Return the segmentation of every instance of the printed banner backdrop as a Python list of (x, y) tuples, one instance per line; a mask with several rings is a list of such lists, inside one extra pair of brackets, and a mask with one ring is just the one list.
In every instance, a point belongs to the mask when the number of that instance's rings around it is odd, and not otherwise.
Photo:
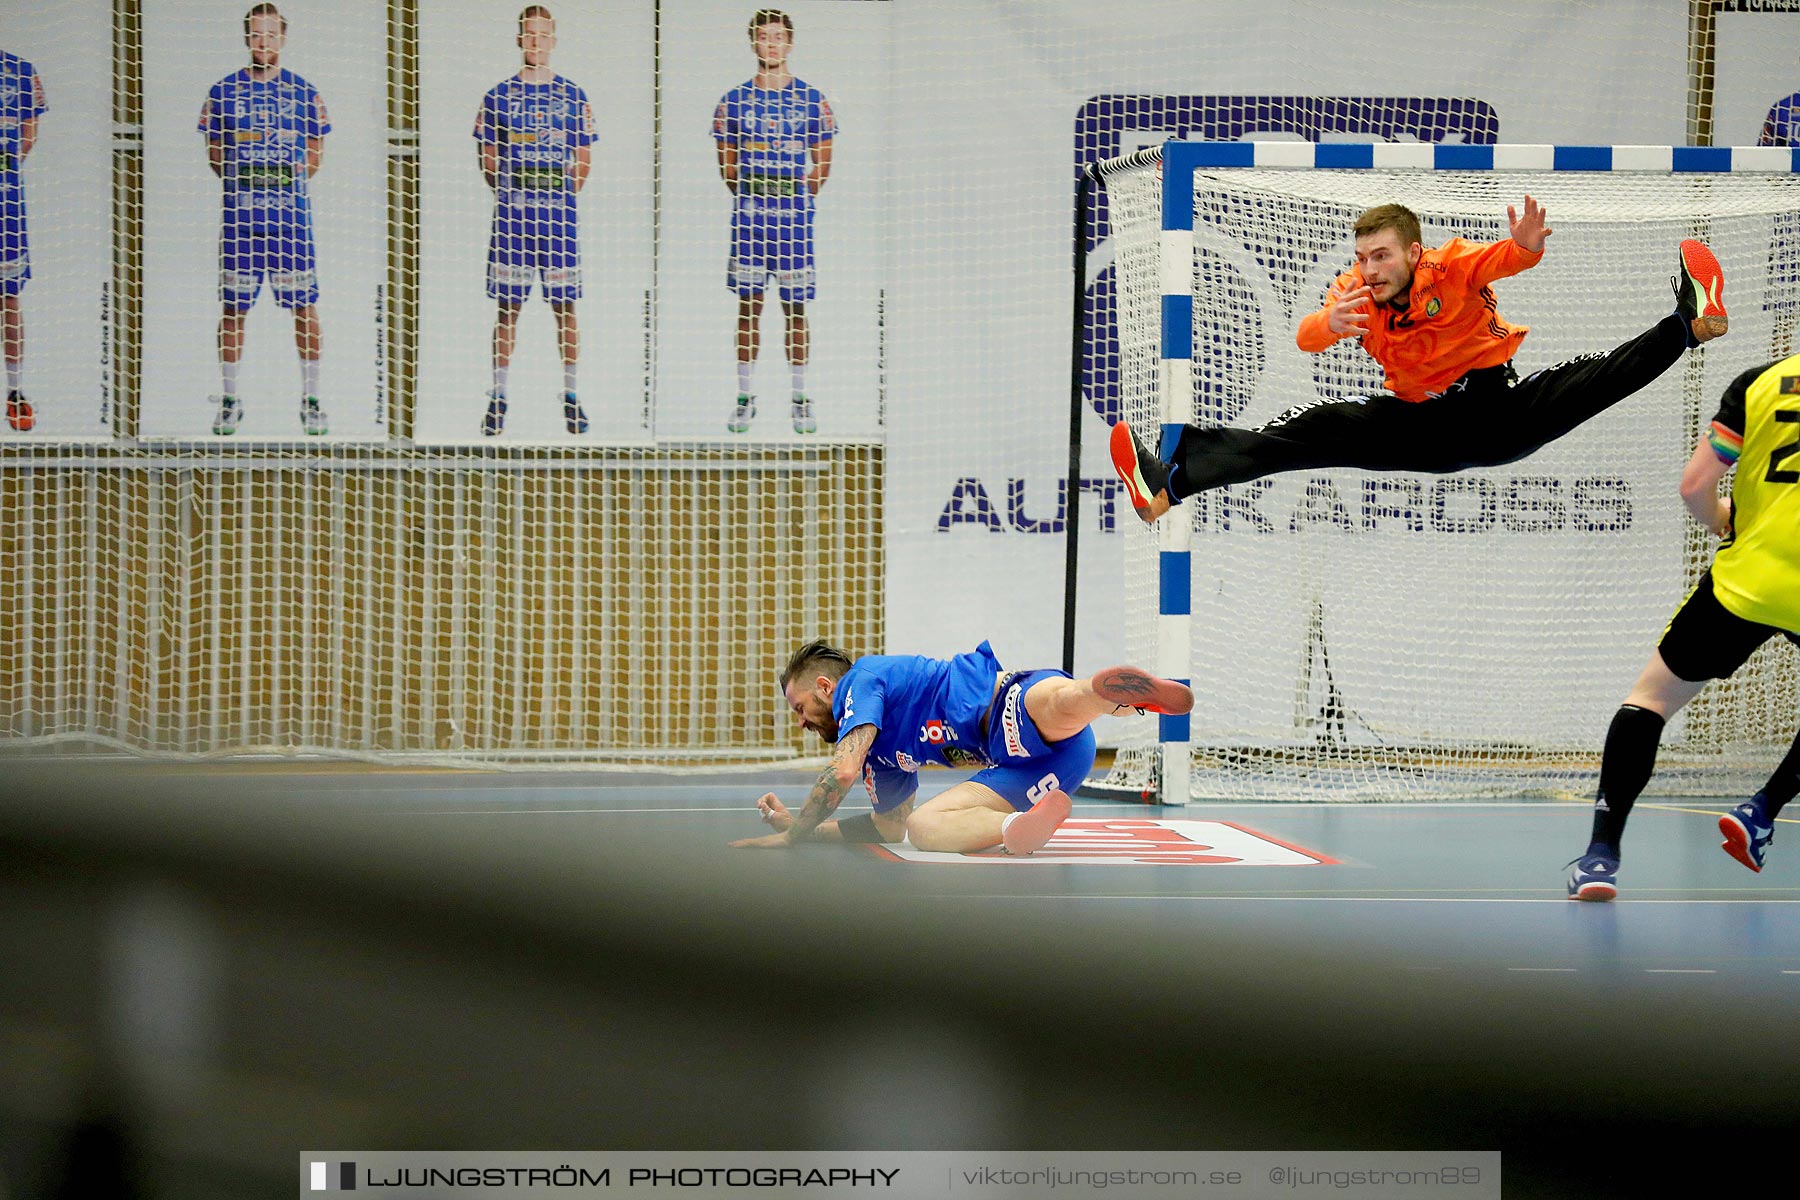
[(557, 38), (548, 66), (584, 92), (594, 120), (589, 174), (578, 196), (581, 297), (573, 302), (579, 340), (577, 391), (590, 428), (581, 436), (569, 433), (562, 411), (563, 376), (556, 324), (539, 277), (521, 308), (507, 381), (508, 409), (501, 434), (484, 435), (498, 302), (488, 295), (488, 254), (497, 198), (482, 176), (474, 125), (487, 93), (521, 70), (518, 16), (525, 4), (483, 7), (420, 5), (421, 141), (421, 328), (415, 439), (423, 443), (563, 443), (648, 441), (654, 163), (654, 5), (648, 0), (598, 7), (551, 3)]
[[(35, 146), (18, 166), (23, 201), (6, 201), (9, 234), (23, 221), (27, 233), (30, 277), (17, 290), (23, 341), (21, 390), (34, 412), (32, 427), (22, 431), (0, 421), (0, 444), (22, 441), (83, 441), (110, 438), (113, 413), (107, 366), (112, 243), (110, 237), (112, 97), (102, 83), (112, 77), (109, 7), (91, 0), (72, 3), (14, 8), (0, 24), (0, 52), (30, 64), (42, 91)], [(39, 103), (23, 86), (22, 66), (0, 72), (0, 153), (14, 157), (27, 120)], [(21, 269), (10, 254), (8, 271)]]
[[(1059, 495), (1067, 472), (1070, 231), (1075, 161), (1129, 150), (1177, 133), (1138, 122), (1114, 128), (1117, 146), (1089, 146), (1072, 137), (1076, 117), (1097, 96), (1193, 97), (1198, 91), (1194, 55), (1167, 53), (1167, 46), (1204, 47), (1204, 92), (1215, 97), (1394, 94), (1391, 78), (1372, 82), (1367, 65), (1340, 54), (1308, 54), (1297, 48), (1350, 45), (1367, 36), (1367, 13), (1272, 5), (1237, 11), (1224, 22), (1212, 6), (1145, 0), (1096, 8), (1078, 0), (1049, 0), (1025, 10), (1001, 3), (959, 6), (952, 21), (938, 6), (896, 8), (894, 38), (911, 63), (931, 63), (935, 87), (906, 75), (897, 84), (893, 155), (897, 164), (935, 162), (938, 170), (895, 172), (895, 236), (933, 246), (929, 272), (901, 259), (888, 304), (889, 392), (898, 397), (932, 397), (931, 403), (889, 405), (888, 497), (884, 510), (888, 590), (887, 641), (887, 650), (948, 656), (989, 637), (1007, 667), (1055, 666), (1061, 658), (1065, 529)], [(1669, 144), (1685, 140), (1686, 10), (1623, 3), (1576, 7), (1552, 0), (1514, 5), (1482, 71), (1469, 70), (1468, 29), (1488, 26), (1477, 4), (1449, 3), (1408, 11), (1405, 96), (1468, 98), (1493, 110), (1502, 142)], [(1081, 580), (1076, 671), (1119, 660), (1120, 523), (1137, 520), (1118, 495), (1105, 451), (1106, 423), (1089, 406), (1084, 420)], [(1541, 48), (1552, 41), (1594, 69), (1562, 75), (1555, 89), (1542, 87)], [(1606, 83), (1624, 76), (1660, 103), (1617, 105)], [(1310, 118), (1301, 129), (1270, 121), (1255, 136), (1324, 136)], [(950, 397), (962, 398), (953, 432), (942, 427)], [(1005, 162), (1006, 179), (997, 183), (993, 161)]]
[[(212, 433), (222, 384), (216, 340), (221, 311), (221, 180), (212, 172), (199, 121), (211, 87), (247, 66), (244, 0), (145, 0), (143, 19), (145, 108), (144, 361), (140, 431), (143, 436), (217, 442), (319, 440), (304, 433), (299, 415), (302, 387), (294, 322), (265, 277), (247, 318), (238, 384), (244, 415), (229, 439)], [(385, 167), (387, 48), (385, 9), (349, 0), (284, 0), (279, 8), (288, 25), (278, 64), (315, 88), (329, 121), (319, 171), (307, 184), (313, 223), (322, 350), (318, 395), (333, 441), (385, 440), (386, 401), (382, 381), (382, 301), (386, 280), (387, 218)], [(267, 116), (278, 138), (296, 116), (273, 110)], [(236, 139), (260, 138), (266, 130), (244, 127)]]
[(1782, 12), (1758, 11), (1721, 11), (1715, 16), (1717, 47), (1713, 116), (1715, 145), (1757, 145), (1766, 119), (1775, 103), (1800, 93), (1800, 5), (1793, 10)]
[[(865, 439), (877, 436), (881, 427), (882, 333), (891, 191), (886, 111), (890, 85), (888, 56), (896, 5), (835, 0), (791, 0), (777, 6), (792, 17), (795, 32), (788, 67), (796, 78), (823, 93), (837, 127), (827, 181), (814, 200), (816, 296), (803, 304), (811, 348), (803, 385), (816, 413), (817, 434), (798, 435), (790, 418), (791, 379), (784, 351), (784, 321), (777, 284), (769, 280), (759, 321), (760, 347), (752, 383), (758, 415), (742, 434), (726, 429), (735, 407), (738, 300), (726, 279), (734, 201), (721, 176), (713, 130), (715, 113), (728, 92), (751, 79), (758, 69), (746, 26), (760, 5), (749, 0), (681, 0), (663, 4), (663, 186), (656, 429), (660, 439), (777, 441)], [(764, 206), (768, 202), (745, 196), (739, 204)]]

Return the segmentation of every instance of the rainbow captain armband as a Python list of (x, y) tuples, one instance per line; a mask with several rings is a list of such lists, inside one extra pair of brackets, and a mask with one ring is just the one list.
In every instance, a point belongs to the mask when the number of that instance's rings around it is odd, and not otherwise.
[(1737, 462), (1740, 456), (1744, 439), (1742, 434), (1731, 430), (1717, 421), (1713, 421), (1708, 432), (1708, 440), (1715, 455), (1724, 463), (1733, 464)]

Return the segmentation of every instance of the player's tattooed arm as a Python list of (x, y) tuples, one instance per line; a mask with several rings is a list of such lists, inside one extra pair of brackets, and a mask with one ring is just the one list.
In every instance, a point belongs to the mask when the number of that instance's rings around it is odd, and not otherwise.
[(806, 840), (812, 835), (813, 830), (835, 810), (861, 776), (865, 757), (877, 733), (875, 725), (861, 725), (836, 742), (831, 761), (814, 786), (802, 810), (786, 831), (790, 844)]

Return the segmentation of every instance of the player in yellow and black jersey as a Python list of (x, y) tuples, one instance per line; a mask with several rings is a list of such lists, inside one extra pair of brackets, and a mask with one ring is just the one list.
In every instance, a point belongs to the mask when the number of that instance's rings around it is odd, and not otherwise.
[[(1620, 840), (1631, 806), (1651, 776), (1664, 723), (1712, 679), (1730, 676), (1768, 639), (1782, 633), (1800, 643), (1800, 354), (1744, 372), (1725, 391), (1718, 411), (1696, 448), (1682, 476), (1681, 495), (1694, 518), (1722, 539), (1715, 558), (1668, 625), (1656, 652), (1613, 720), (1606, 738), (1590, 846), (1571, 866), (1567, 892), (1577, 900), (1610, 900), (1615, 896)], [(1719, 818), (1724, 850), (1753, 871), (1761, 871), (1778, 813), (1800, 790), (1800, 741), (1799, 737), (1761, 792)], [(1730, 502), (1720, 499), (1717, 485), (1735, 465)]]

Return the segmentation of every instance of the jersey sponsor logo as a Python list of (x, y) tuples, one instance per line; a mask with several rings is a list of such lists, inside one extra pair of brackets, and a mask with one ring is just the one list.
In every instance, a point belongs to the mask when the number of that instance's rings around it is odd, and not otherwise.
[(1800, 394), (1800, 376), (1782, 376), (1780, 384), (1780, 394), (1787, 395)]
[(854, 717), (853, 703), (854, 705), (853, 687), (846, 687), (844, 705), (844, 720), (848, 721)]
[(257, 274), (225, 270), (221, 270), (219, 278), (219, 287), (224, 292), (250, 292), (255, 290), (259, 282)]
[(9, 282), (24, 276), (29, 269), (29, 257), (22, 254), (8, 259), (0, 259), (0, 281)]
[(273, 288), (284, 290), (295, 290), (306, 289), (314, 286), (316, 278), (315, 272), (309, 271), (270, 272), (268, 276), (269, 285)]
[(958, 740), (955, 730), (940, 719), (933, 719), (926, 722), (921, 728), (919, 736), (920, 740), (934, 745), (939, 745)]
[(544, 269), (543, 278), (546, 287), (571, 287), (581, 284), (581, 269), (577, 267), (552, 267)]
[(1435, 296), (1428, 300), (1425, 306), (1425, 315), (1428, 317), (1435, 317), (1441, 310), (1442, 305), (1440, 299)]
[(960, 747), (946, 747), (941, 752), (947, 765), (960, 769), (984, 768), (991, 765), (986, 756), (975, 751)]
[(535, 268), (528, 266), (514, 264), (494, 263), (489, 267), (489, 279), (497, 286), (529, 286), (536, 279)]
[(1014, 757), (1027, 757), (1028, 753), (1022, 738), (1020, 710), (1020, 705), (1024, 690), (1023, 683), (1016, 683), (1008, 687), (1002, 714), (1002, 727), (1007, 753)]
[(877, 848), (873, 852), (888, 859), (916, 863), (989, 864), (1011, 866), (1097, 865), (1192, 866), (1338, 866), (1340, 861), (1327, 854), (1298, 846), (1234, 822), (1216, 821), (1125, 819), (1067, 820), (1042, 849), (1029, 856), (1004, 855), (997, 849), (966, 854), (924, 852), (904, 843)]
[(896, 764), (899, 769), (915, 774), (920, 768), (920, 762), (903, 750), (896, 752)]

